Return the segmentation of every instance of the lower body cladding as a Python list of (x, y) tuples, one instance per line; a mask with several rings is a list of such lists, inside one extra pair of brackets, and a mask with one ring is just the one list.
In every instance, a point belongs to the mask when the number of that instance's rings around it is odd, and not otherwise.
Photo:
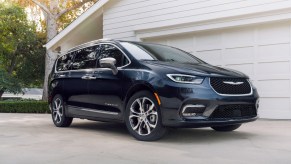
[(175, 127), (187, 127), (191, 128), (221, 126), (239, 124), (254, 121), (258, 118), (257, 115), (259, 103), (259, 97), (255, 89), (253, 94), (248, 96), (221, 96), (215, 93), (210, 90), (210, 92), (201, 94), (192, 94), (185, 96), (186, 95), (181, 95), (175, 98), (169, 98), (164, 96), (160, 96), (162, 102), (161, 106), (162, 122), (164, 126)]

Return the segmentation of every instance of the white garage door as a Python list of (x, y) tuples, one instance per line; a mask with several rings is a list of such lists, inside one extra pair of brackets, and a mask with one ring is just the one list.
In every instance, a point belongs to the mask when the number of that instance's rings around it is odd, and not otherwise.
[(235, 69), (243, 72), (250, 76), (251, 79), (258, 89), (261, 99), (259, 113), (261, 118), (291, 119), (291, 71), (290, 62), (291, 56), (290, 52), (291, 42), (291, 23), (288, 22), (277, 23), (221, 30), (211, 31), (199, 33), (175, 36), (164, 38), (159, 38), (147, 39), (143, 41), (160, 43), (178, 47), (185, 50), (206, 61), (211, 64), (224, 67)]

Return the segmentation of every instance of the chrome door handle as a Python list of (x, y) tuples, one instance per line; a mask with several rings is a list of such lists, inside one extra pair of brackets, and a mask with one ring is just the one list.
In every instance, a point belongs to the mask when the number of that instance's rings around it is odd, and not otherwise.
[(81, 79), (89, 80), (90, 78), (90, 76), (84, 75), (86, 76), (82, 76)]
[(92, 80), (97, 78), (98, 77), (92, 76), (90, 76), (89, 79)]
[(82, 76), (81, 78), (87, 80), (92, 80), (98, 78), (94, 76), (90, 76), (84, 75), (86, 76)]
[(59, 75), (59, 77), (65, 77), (67, 75)]

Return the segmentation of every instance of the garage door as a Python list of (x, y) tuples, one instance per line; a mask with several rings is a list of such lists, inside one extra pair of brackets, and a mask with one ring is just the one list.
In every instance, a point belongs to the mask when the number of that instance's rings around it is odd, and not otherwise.
[(276, 23), (252, 26), (204, 32), (192, 34), (173, 36), (165, 38), (150, 38), (143, 41), (154, 42), (174, 46), (185, 50), (206, 61), (211, 64), (224, 67), (235, 69), (243, 72), (250, 76), (251, 79), (258, 89), (260, 96), (261, 96), (259, 113), (261, 118), (287, 119), (291, 119), (291, 73), (290, 62), (291, 56), (290, 52), (291, 42), (291, 23), (289, 22)]

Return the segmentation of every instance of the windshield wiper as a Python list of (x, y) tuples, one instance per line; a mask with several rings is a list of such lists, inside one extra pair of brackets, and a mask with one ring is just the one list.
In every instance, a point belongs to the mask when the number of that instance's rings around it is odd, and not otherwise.
[(173, 59), (167, 59), (164, 61), (169, 62), (175, 62), (175, 60)]

